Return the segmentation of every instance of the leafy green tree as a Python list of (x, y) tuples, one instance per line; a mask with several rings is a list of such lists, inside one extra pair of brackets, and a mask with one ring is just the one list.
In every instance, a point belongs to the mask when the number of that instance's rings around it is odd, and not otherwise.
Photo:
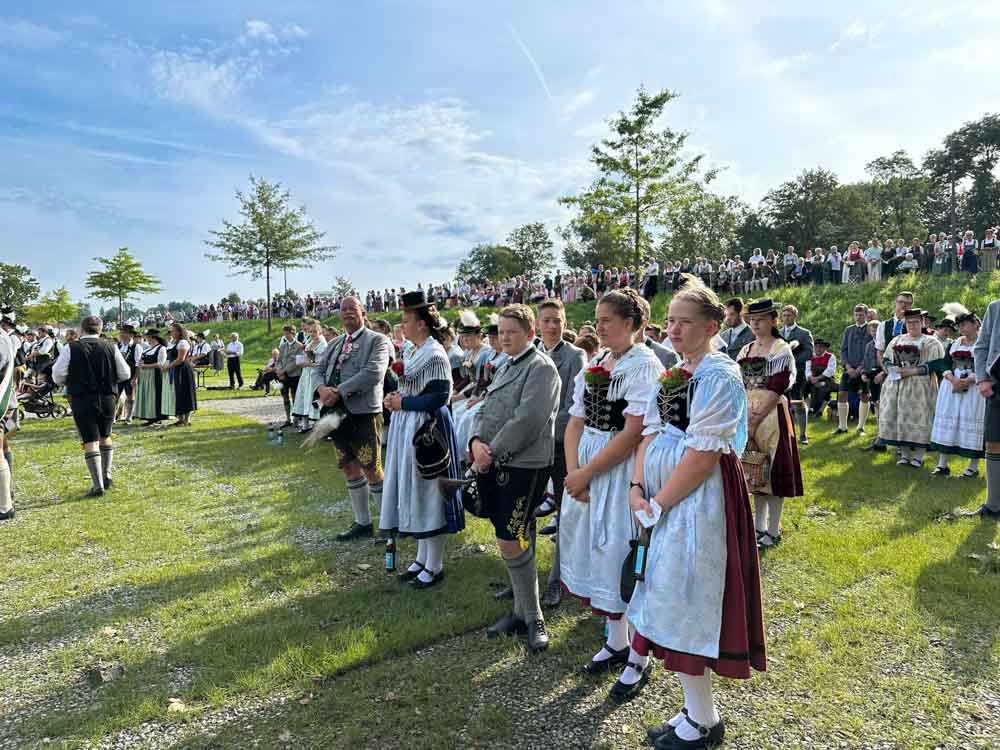
[(507, 236), (506, 245), (519, 272), (531, 280), (539, 280), (541, 276), (555, 264), (554, 244), (544, 224), (539, 222), (522, 225), (514, 230)]
[(799, 248), (813, 247), (825, 243), (825, 238), (832, 237), (836, 243), (840, 240), (833, 233), (836, 229), (829, 220), (833, 213), (833, 206), (838, 183), (836, 176), (827, 169), (804, 170), (796, 179), (786, 182), (766, 194), (762, 202), (768, 219), (782, 243), (792, 244)]
[(242, 223), (234, 224), (224, 220), (222, 229), (210, 231), (214, 238), (205, 242), (218, 252), (205, 253), (209, 259), (226, 263), (237, 274), (248, 274), (253, 279), (265, 278), (266, 294), (266, 307), (268, 333), (272, 331), (271, 308), (271, 276), (274, 269), (289, 269), (310, 267), (333, 256), (338, 247), (319, 244), (326, 234), (316, 229), (307, 215), (304, 207), (290, 208), (291, 195), (278, 184), (250, 176), (250, 190), (246, 193), (236, 191)]
[(37, 281), (32, 275), (30, 269), (26, 266), (15, 264), (0, 263), (0, 303), (9, 305), (20, 311), (40, 294), (40, 287)]
[(928, 197), (929, 181), (904, 150), (898, 150), (889, 156), (876, 159), (866, 164), (866, 171), (870, 176), (870, 199), (878, 213), (878, 225), (869, 229), (869, 235), (876, 233), (880, 236), (887, 232), (896, 237), (909, 238), (922, 235), (927, 227), (921, 214)]
[(489, 244), (479, 244), (472, 248), (467, 257), (460, 262), (457, 271), (459, 279), (482, 283), (490, 281), (498, 281), (516, 275), (520, 272), (519, 267), (510, 248), (501, 245)]
[(93, 271), (87, 277), (86, 286), (94, 297), (104, 300), (116, 300), (118, 305), (118, 320), (124, 320), (124, 308), (127, 301), (138, 298), (141, 294), (155, 294), (161, 291), (160, 281), (144, 271), (141, 264), (129, 251), (127, 247), (122, 247), (111, 258), (99, 257), (93, 259), (103, 266), (103, 270)]
[(682, 257), (706, 257), (714, 260), (733, 253), (737, 247), (740, 224), (739, 202), (736, 198), (718, 196), (698, 186), (684, 199), (673, 203), (667, 213), (668, 221), (659, 254), (662, 261)]
[(38, 324), (73, 323), (78, 322), (79, 303), (72, 300), (69, 292), (64, 286), (44, 295), (35, 303), (26, 307), (25, 316), (29, 322)]
[[(656, 228), (662, 223), (664, 213), (675, 201), (683, 200), (692, 189), (701, 169), (702, 156), (687, 158), (683, 152), (689, 134), (666, 127), (660, 129), (658, 124), (667, 104), (677, 96), (666, 89), (650, 95), (641, 86), (629, 113), (621, 112), (609, 122), (611, 135), (592, 148), (591, 160), (599, 171), (599, 176), (588, 190), (577, 196), (564, 197), (562, 203), (580, 208), (583, 214), (606, 212), (619, 219), (628, 221), (631, 228), (632, 261), (637, 265), (641, 263), (644, 252), (650, 249)], [(715, 176), (715, 171), (708, 171), (702, 177), (706, 183)]]
[(235, 291), (230, 293), (226, 296), (225, 301), (235, 305), (240, 303), (242, 301), (240, 295)]
[(744, 260), (748, 260), (754, 249), (761, 248), (764, 252), (768, 249), (774, 249), (780, 246), (780, 239), (777, 235), (765, 212), (742, 203), (737, 209), (740, 215), (740, 221), (737, 231), (737, 245), (740, 249), (740, 253), (744, 256)]
[(612, 266), (628, 265), (632, 256), (629, 240), (630, 236), (629, 225), (625, 222), (616, 219), (605, 212), (591, 213), (582, 212), (565, 227), (559, 227), (556, 231), (563, 241), (562, 261), (567, 268), (588, 270), (602, 263)]

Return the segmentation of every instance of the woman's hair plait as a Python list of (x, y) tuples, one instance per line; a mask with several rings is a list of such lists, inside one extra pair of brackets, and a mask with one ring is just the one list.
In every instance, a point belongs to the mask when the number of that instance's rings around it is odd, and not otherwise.
[(634, 289), (628, 287), (610, 291), (601, 296), (598, 306), (606, 305), (613, 309), (616, 315), (632, 322), (632, 330), (637, 331), (648, 321), (651, 313), (649, 303)]
[(694, 304), (706, 319), (721, 323), (725, 315), (725, 307), (715, 292), (704, 284), (701, 280), (695, 277), (689, 277), (686, 282), (677, 292), (671, 301), (686, 301)]

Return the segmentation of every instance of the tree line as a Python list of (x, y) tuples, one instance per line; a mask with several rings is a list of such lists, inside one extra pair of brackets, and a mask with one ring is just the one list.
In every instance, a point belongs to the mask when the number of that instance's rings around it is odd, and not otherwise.
[[(652, 94), (640, 87), (632, 107), (608, 120), (609, 134), (590, 149), (596, 175), (592, 183), (576, 194), (560, 198), (560, 203), (574, 210), (571, 220), (554, 230), (563, 243), (562, 266), (572, 269), (588, 269), (597, 265), (637, 267), (651, 257), (661, 261), (750, 254), (754, 248), (778, 248), (790, 244), (802, 249), (879, 238), (925, 239), (929, 231), (958, 233), (970, 228), (977, 236), (1000, 219), (1000, 183), (994, 174), (1000, 155), (1000, 114), (988, 114), (955, 130), (918, 162), (902, 149), (868, 162), (863, 180), (844, 183), (829, 169), (814, 167), (768, 191), (758, 206), (710, 190), (718, 171), (705, 165), (703, 155), (689, 154), (686, 148), (688, 133), (664, 125), (664, 112), (677, 95), (667, 89)], [(555, 254), (545, 226), (537, 222), (515, 230), (505, 243), (476, 245), (458, 267), (459, 278), (494, 281), (521, 274), (534, 278), (555, 266)], [(517, 239), (528, 230), (540, 254), (529, 258)]]

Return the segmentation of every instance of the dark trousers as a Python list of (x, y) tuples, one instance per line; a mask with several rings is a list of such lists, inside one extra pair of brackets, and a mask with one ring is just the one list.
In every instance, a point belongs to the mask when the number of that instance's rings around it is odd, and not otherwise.
[(561, 505), (562, 498), (564, 493), (564, 484), (567, 473), (567, 469), (565, 455), (565, 447), (563, 442), (555, 442), (554, 457), (550, 477), (553, 487), (553, 501), (557, 507)]
[(281, 393), (283, 402), (288, 410), (294, 400), (299, 381), (299, 376), (291, 377), (286, 375), (284, 379), (280, 380), (281, 386)]
[(234, 388), (234, 381), (238, 381), (239, 386), (242, 387), (244, 384), (243, 378), (241, 372), (241, 364), (240, 357), (227, 357), (227, 368), (229, 379), (230, 388)]
[(810, 411), (813, 415), (818, 416), (822, 415), (822, 410), (828, 401), (830, 393), (835, 390), (835, 386), (832, 380), (828, 378), (820, 378), (818, 384), (814, 384), (807, 382), (804, 387), (805, 392), (808, 393)]

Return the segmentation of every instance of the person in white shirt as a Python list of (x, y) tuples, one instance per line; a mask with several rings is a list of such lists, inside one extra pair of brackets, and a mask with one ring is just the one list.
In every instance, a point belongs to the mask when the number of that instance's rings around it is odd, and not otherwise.
[(120, 395), (124, 396), (124, 403), (119, 412), (125, 424), (131, 424), (135, 407), (135, 393), (138, 377), (138, 369), (144, 349), (138, 338), (138, 332), (131, 324), (125, 323), (120, 326), (118, 348), (130, 369), (130, 378), (121, 384)]
[(230, 389), (235, 389), (238, 380), (238, 388), (242, 389), (244, 383), (241, 371), (241, 359), (244, 353), (244, 346), (239, 339), (239, 333), (232, 332), (230, 337), (230, 341), (226, 346), (226, 353), (227, 369), (230, 385)]
[(113, 456), (112, 433), (118, 384), (131, 378), (131, 371), (120, 350), (112, 342), (99, 338), (104, 323), (98, 316), (87, 316), (81, 322), (81, 337), (62, 348), (51, 372), (55, 384), (66, 386), (74, 418), (82, 443), (85, 461), (92, 481), (87, 497), (99, 497), (112, 486), (112, 460)]
[(750, 264), (765, 264), (765, 257), (762, 252), (761, 248), (755, 248), (753, 253), (749, 260)]

